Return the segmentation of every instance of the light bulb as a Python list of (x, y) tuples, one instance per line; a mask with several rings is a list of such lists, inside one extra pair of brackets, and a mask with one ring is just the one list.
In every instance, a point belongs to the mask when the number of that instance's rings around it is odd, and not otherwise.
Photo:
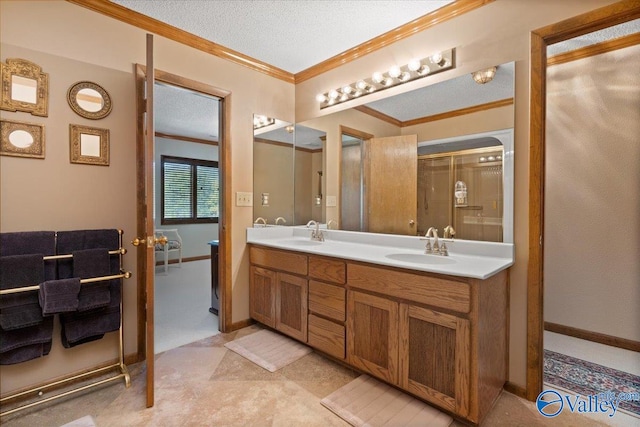
[(421, 68), (417, 70), (418, 73), (423, 76), (429, 74), (430, 70), (429, 66), (425, 65), (424, 65), (420, 67)]
[(361, 90), (362, 90), (366, 89), (368, 85), (367, 84), (364, 80), (361, 80), (356, 83), (356, 87)]
[(360, 90), (356, 90), (353, 95), (353, 97), (358, 97), (362, 95), (362, 92)]
[(349, 96), (345, 93), (344, 92), (340, 98), (340, 101), (343, 102), (348, 100), (349, 98)]
[(407, 66), (410, 71), (417, 71), (421, 68), (422, 64), (421, 64), (420, 60), (414, 59), (409, 62)]
[(349, 94), (353, 92), (353, 88), (349, 85), (342, 87), (342, 92), (345, 94)]
[(442, 60), (443, 62), (443, 57), (441, 53), (439, 52), (434, 54), (430, 57), (430, 58), (433, 63), (436, 64), (441, 65)]
[(388, 75), (393, 78), (397, 78), (401, 75), (402, 71), (401, 71), (400, 67), (396, 66), (392, 66), (389, 70)]
[(369, 86), (367, 89), (367, 91), (370, 93), (374, 93), (372, 92), (376, 91), (376, 87), (374, 86)]
[(487, 160), (486, 157), (480, 157), (479, 160), (481, 162), (485, 162)]
[(410, 73), (405, 71), (404, 73), (403, 71), (399, 77), (399, 80), (403, 82), (405, 82), (409, 80), (410, 78)]
[(336, 89), (329, 91), (329, 98), (332, 100), (334, 100), (338, 98), (339, 94)]
[(383, 81), (383, 84), (386, 86), (391, 86), (393, 83), (393, 79), (389, 77), (387, 78)]
[(323, 103), (327, 101), (327, 99), (325, 95), (323, 94), (318, 94), (316, 97), (316, 101), (320, 103)]
[(384, 77), (382, 73), (378, 72), (374, 72), (372, 76), (372, 80), (376, 83), (381, 83), (384, 79)]

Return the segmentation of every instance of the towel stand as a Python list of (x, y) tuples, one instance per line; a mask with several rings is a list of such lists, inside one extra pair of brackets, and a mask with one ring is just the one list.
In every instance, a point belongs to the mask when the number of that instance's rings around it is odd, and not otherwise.
[[(116, 373), (112, 376), (96, 381), (29, 403), (21, 405), (6, 411), (0, 412), (0, 417), (42, 404), (123, 378), (125, 382), (125, 387), (129, 388), (131, 384), (130, 374), (124, 362), (123, 310), (121, 297), (120, 304), (119, 353), (118, 362), (59, 380), (50, 382), (0, 398), (0, 403), (2, 403), (30, 395), (35, 394), (42, 397), (45, 390), (72, 382), (78, 381), (91, 376), (117, 369)], [(127, 251), (122, 247), (123, 239), (123, 231), (118, 229), (119, 239), (119, 250), (109, 251), (109, 255), (119, 255), (121, 274), (82, 279), (79, 283), (84, 284), (117, 279), (129, 279), (132, 273), (122, 270), (123, 256)], [(39, 285), (20, 287), (20, 288), (7, 289), (0, 291), (0, 295), (37, 290), (39, 289)], [(44, 256), (43, 260), (50, 260), (72, 258), (73, 254), (62, 254), (64, 255)]]

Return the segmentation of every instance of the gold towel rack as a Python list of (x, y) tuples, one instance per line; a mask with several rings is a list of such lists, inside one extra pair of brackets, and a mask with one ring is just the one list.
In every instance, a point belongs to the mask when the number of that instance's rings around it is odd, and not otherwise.
[[(129, 388), (131, 384), (130, 374), (124, 361), (123, 303), (120, 299), (120, 327), (118, 331), (119, 343), (118, 361), (114, 363), (94, 369), (90, 371), (74, 375), (55, 381), (50, 382), (0, 398), (0, 404), (9, 401), (34, 394), (41, 397), (47, 389), (56, 387), (115, 369), (119, 370), (114, 375), (82, 386), (47, 397), (0, 412), (1, 417), (35, 406), (80, 392), (107, 383), (120, 379), (124, 379), (125, 387)], [(102, 281), (118, 279), (129, 279), (132, 273), (122, 270), (123, 256), (127, 251), (122, 247), (123, 239), (123, 231), (118, 229), (120, 249), (109, 251), (109, 255), (119, 255), (121, 274), (82, 279), (80, 283), (85, 284)], [(38, 285), (9, 289), (0, 291), (0, 295), (36, 290), (40, 289)], [(52, 260), (72, 258), (72, 253), (52, 256), (44, 256), (43, 260)]]

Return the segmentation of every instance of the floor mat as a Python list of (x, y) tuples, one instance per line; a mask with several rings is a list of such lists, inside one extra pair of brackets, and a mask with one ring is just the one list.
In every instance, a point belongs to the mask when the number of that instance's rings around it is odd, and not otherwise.
[(260, 331), (233, 341), (226, 343), (225, 347), (237, 353), (267, 370), (273, 372), (287, 365), (312, 352), (311, 348), (298, 342), (277, 333), (265, 329)]
[(450, 425), (453, 420), (451, 416), (447, 415), (419, 400), (414, 398), (367, 375), (362, 375), (353, 381), (321, 400), (321, 404), (353, 426), (416, 426), (445, 427)]

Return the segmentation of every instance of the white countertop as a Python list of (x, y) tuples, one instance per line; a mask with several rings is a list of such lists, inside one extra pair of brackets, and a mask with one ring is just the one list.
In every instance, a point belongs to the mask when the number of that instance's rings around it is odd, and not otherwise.
[(326, 241), (318, 242), (310, 240), (311, 229), (302, 227), (266, 226), (247, 229), (247, 243), (317, 255), (340, 258), (413, 270), (480, 279), (485, 279), (512, 265), (514, 258), (514, 245), (509, 243), (501, 243), (461, 240), (446, 240), (449, 256), (433, 255), (424, 255), (425, 239), (414, 236), (406, 236), (333, 230), (322, 230)]

